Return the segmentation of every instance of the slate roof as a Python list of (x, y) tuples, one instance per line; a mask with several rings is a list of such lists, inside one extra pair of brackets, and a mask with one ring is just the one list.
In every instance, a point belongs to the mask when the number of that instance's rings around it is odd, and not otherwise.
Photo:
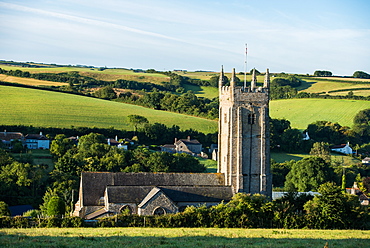
[[(149, 193), (153, 192), (152, 194), (156, 193), (159, 191), (161, 191), (174, 202), (214, 202), (229, 201), (233, 195), (231, 186), (159, 186), (155, 187), (151, 186), (107, 186), (108, 201), (111, 203), (134, 203), (138, 204), (142, 202), (146, 197), (147, 199)], [(153, 189), (157, 189), (154, 193)]]
[[(104, 192), (107, 186), (151, 186), (147, 193), (155, 186), (199, 186), (224, 186), (224, 175), (221, 173), (128, 173), (120, 172), (116, 173), (104, 172), (83, 172), (81, 175), (81, 186), (79, 189), (83, 191), (81, 204), (85, 206), (90, 205), (98, 205), (100, 197), (104, 196)], [(125, 195), (125, 192), (121, 193)]]
[(22, 133), (18, 132), (0, 132), (0, 140), (10, 141), (15, 140), (22, 140), (24, 137)]
[(201, 145), (201, 144), (198, 140), (194, 139), (190, 140), (191, 139), (179, 139), (175, 144), (185, 143), (183, 144), (188, 145)]
[(37, 134), (28, 134), (24, 137), (27, 139), (43, 140), (48, 140), (48, 138), (43, 135)]

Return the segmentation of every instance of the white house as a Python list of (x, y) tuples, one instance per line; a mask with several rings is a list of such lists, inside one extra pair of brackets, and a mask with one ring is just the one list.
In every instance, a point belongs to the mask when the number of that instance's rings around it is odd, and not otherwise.
[(336, 145), (331, 148), (331, 151), (333, 151), (344, 154), (352, 154), (353, 152), (352, 148), (349, 146), (349, 142), (346, 144)]
[(362, 160), (362, 164), (367, 164), (365, 165), (370, 164), (370, 157), (366, 157)]
[(27, 149), (50, 149), (50, 140), (40, 132), (40, 134), (27, 134), (25, 137)]

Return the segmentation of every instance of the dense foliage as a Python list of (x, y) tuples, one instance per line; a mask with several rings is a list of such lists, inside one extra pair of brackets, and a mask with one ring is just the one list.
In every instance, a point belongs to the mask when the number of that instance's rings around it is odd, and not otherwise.
[(125, 213), (113, 217), (103, 218), (96, 221), (98, 222), (85, 222), (80, 218), (76, 217), (58, 218), (34, 219), (13, 218), (7, 217), (0, 218), (0, 227), (29, 227), (33, 226), (42, 227), (80, 227), (84, 226), (107, 227), (208, 227), (231, 228), (304, 228), (327, 229), (369, 229), (370, 217), (367, 207), (361, 206), (356, 198), (350, 195), (342, 193), (339, 187), (331, 183), (326, 183), (321, 186), (319, 191), (321, 195), (315, 195), (314, 197), (310, 195), (290, 193), (281, 198), (271, 202), (261, 195), (236, 194), (230, 202), (226, 203), (222, 203), (208, 208), (206, 206), (192, 207), (187, 207), (183, 212), (158, 216), (144, 216), (132, 215)]

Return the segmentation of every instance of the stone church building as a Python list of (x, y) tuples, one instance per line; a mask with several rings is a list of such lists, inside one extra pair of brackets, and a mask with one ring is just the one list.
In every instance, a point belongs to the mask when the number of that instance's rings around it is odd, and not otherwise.
[(195, 206), (204, 205), (209, 206), (216, 205), (223, 201), (228, 202), (235, 193), (241, 192), (254, 194), (258, 193), (263, 194), (271, 198), (272, 194), (272, 180), (270, 172), (269, 141), (269, 73), (267, 69), (263, 86), (258, 87), (255, 72), (253, 74), (250, 86), (237, 86), (235, 70), (233, 70), (229, 86), (225, 86), (223, 69), (222, 69), (219, 82), (219, 96), (220, 100), (219, 123), (218, 152), (218, 173), (131, 173), (85, 172), (81, 174), (79, 197), (73, 215), (82, 217), (86, 219), (92, 219), (116, 214), (125, 211), (133, 214), (146, 215), (157, 215), (181, 212), (188, 206)]

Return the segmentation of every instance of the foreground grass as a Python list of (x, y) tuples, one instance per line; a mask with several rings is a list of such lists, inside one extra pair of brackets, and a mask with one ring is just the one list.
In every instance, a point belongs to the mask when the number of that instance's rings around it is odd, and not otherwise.
[(347, 248), (352, 247), (365, 247), (370, 240), (370, 231), (354, 230), (303, 230), (263, 229), (231, 229), (201, 228), (42, 228), (38, 229), (4, 229), (0, 230), (0, 247), (97, 247), (101, 248), (110, 247), (219, 247), (256, 247), (260, 248), (269, 247), (323, 247), (327, 243), (330, 248), (335, 247)]
[(64, 127), (68, 128), (72, 126), (79, 127), (79, 126), (109, 128), (114, 127), (118, 129), (133, 130), (134, 128), (129, 122), (127, 115), (135, 114), (144, 116), (152, 123), (159, 122), (168, 126), (177, 125), (182, 129), (194, 129), (206, 133), (212, 133), (217, 131), (217, 122), (201, 118), (168, 112), (155, 110), (133, 105), (63, 93), (7, 86), (0, 86), (0, 123), (7, 125), (30, 125), (42, 127)]

